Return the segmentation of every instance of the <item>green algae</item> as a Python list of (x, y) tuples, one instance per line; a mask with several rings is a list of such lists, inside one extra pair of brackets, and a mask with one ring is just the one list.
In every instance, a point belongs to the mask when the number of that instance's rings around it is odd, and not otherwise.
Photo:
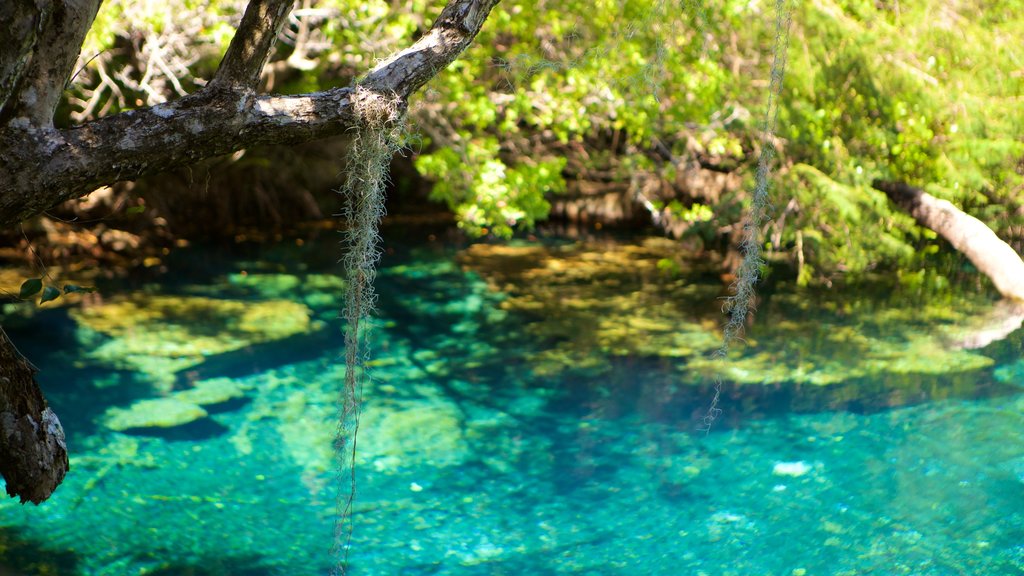
[(469, 456), (469, 447), (463, 435), (463, 418), (456, 406), (450, 401), (435, 399), (420, 401), (404, 401), (380, 405), (369, 405), (363, 414), (361, 429), (363, 434), (357, 461), (367, 463), (378, 471), (425, 466), (440, 468), (461, 464)]
[[(717, 284), (681, 283), (710, 296), (709, 306), (658, 299), (680, 279), (624, 273), (619, 285), (644, 295), (637, 310), (615, 311), (618, 301), (575, 331), (532, 332), (530, 326), (550, 320), (510, 308), (490, 323), (489, 313), (514, 296), (494, 292), (482, 281), (441, 266), (409, 266), (413, 279), (387, 274), (381, 319), (358, 445), (353, 567), (367, 574), (503, 572), (516, 574), (634, 572), (663, 576), (684, 573), (827, 573), (912, 572), (935, 556), (951, 567), (966, 563), (987, 574), (1009, 574), (1020, 524), (1012, 504), (1019, 494), (1020, 399), (978, 399), (974, 385), (989, 369), (970, 372), (951, 394), (969, 399), (863, 413), (838, 411), (832, 404), (813, 404), (767, 419), (762, 405), (747, 402), (769, 386), (737, 390), (725, 407), (736, 426), (694, 438), (686, 418), (692, 404), (677, 402), (657, 382), (687, 383), (704, 345), (699, 334), (717, 335)], [(329, 341), (315, 360), (273, 362), (269, 369), (242, 377), (183, 381), (163, 397), (192, 402), (227, 432), (201, 441), (110, 433), (108, 428), (75, 445), (74, 474), (46, 508), (28, 511), (0, 504), (0, 517), (55, 547), (74, 548), (82, 557), (80, 568), (68, 574), (199, 573), (325, 573), (336, 473), (332, 437), (336, 428), (339, 344)], [(938, 382), (935, 372), (960, 368), (941, 364), (942, 343), (978, 305), (900, 312), (897, 305), (866, 305), (776, 294), (764, 303), (738, 362), (760, 353), (764, 366), (806, 366), (807, 375), (779, 381), (808, 398), (810, 390), (792, 384), (836, 374), (858, 362), (880, 372), (831, 383), (829, 400), (898, 393), (904, 382)], [(566, 391), (573, 386), (601, 386), (613, 377), (644, 384), (640, 394), (579, 399)], [(632, 357), (613, 354), (652, 334), (666, 344), (681, 334), (695, 336), (691, 353), (638, 342)], [(538, 378), (529, 356), (567, 349), (554, 375)], [(83, 394), (69, 401), (58, 388), (53, 400), (66, 406), (97, 396), (92, 377), (76, 381)], [(777, 463), (805, 462), (810, 469), (800, 477), (775, 474)], [(608, 371), (581, 378), (577, 361), (603, 362)], [(245, 396), (227, 412), (203, 408)], [(895, 363), (911, 351), (922, 358), (899, 369)], [(678, 318), (689, 323), (681, 333), (671, 329)], [(46, 364), (62, 378), (58, 359)]]

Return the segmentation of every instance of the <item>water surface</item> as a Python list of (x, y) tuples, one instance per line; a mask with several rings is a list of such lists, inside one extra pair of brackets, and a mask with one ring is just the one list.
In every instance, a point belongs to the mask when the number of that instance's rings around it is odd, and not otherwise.
[[(914, 288), (816, 293), (769, 281), (747, 344), (723, 367), (706, 359), (718, 343), (722, 286), (718, 277), (675, 257), (665, 241), (604, 239), (587, 242), (553, 241), (502, 246), (389, 248), (378, 280), (379, 310), (359, 441), (358, 493), (350, 558), (352, 575), (619, 574), (627, 575), (1020, 574), (1024, 569), (1024, 372), (1021, 331), (979, 350), (958, 350), (958, 340), (993, 304), (982, 295), (925, 294)], [(14, 571), (29, 575), (193, 574), (198, 575), (325, 574), (328, 570), (337, 481), (330, 438), (334, 435), (343, 342), (336, 315), (342, 293), (331, 242), (230, 250), (194, 249), (171, 257), (168, 274), (101, 286), (102, 296), (78, 308), (45, 310), (10, 335), (41, 370), (40, 382), (68, 431), (73, 470), (53, 498), (40, 507), (0, 504), (0, 560)], [(725, 374), (721, 416), (708, 435), (697, 432), (716, 370)]]

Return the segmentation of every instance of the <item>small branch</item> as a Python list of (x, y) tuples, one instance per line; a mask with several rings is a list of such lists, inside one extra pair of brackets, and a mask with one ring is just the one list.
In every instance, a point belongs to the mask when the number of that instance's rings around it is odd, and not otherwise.
[(54, 113), (74, 68), (84, 39), (96, 16), (101, 0), (53, 0), (53, 14), (45, 24), (15, 92), (4, 109), (3, 120), (13, 126), (51, 128)]
[(359, 82), (361, 86), (382, 94), (393, 94), (405, 100), (452, 62), (468, 47), (479, 31), (493, 8), (501, 0), (453, 0), (448, 3), (432, 26), (431, 30), (410, 47), (394, 54), (379, 64)]
[(255, 90), (271, 51), (292, 7), (292, 0), (250, 0), (237, 31), (210, 85), (224, 89), (251, 91)]
[(988, 277), (1002, 296), (1009, 299), (1024, 302), (1024, 262), (1013, 248), (997, 237), (995, 233), (982, 222), (962, 211), (951, 203), (934, 197), (924, 191), (900, 182), (888, 182), (877, 180), (871, 184), (874, 188), (883, 192), (895, 203), (915, 218), (919, 224), (933, 230), (951, 243), (953, 247), (965, 255), (980, 272)]

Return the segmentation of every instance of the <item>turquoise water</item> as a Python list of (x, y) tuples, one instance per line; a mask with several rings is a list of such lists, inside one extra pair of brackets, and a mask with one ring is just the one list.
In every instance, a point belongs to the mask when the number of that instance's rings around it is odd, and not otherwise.
[[(378, 280), (380, 309), (359, 440), (358, 491), (350, 558), (352, 575), (619, 574), (627, 575), (1024, 574), (1024, 369), (1021, 331), (977, 351), (955, 350), (953, 333), (991, 304), (980, 297), (947, 298), (926, 309), (918, 292), (815, 294), (769, 282), (748, 345), (727, 374), (720, 419), (707, 436), (695, 431), (711, 394), (702, 357), (715, 343), (721, 282), (696, 270), (653, 265), (657, 252), (607, 240), (585, 247), (570, 243), (520, 244), (502, 252), (391, 246)], [(0, 503), (0, 563), (19, 575), (325, 574), (329, 569), (336, 482), (331, 450), (342, 347), (336, 309), (340, 298), (331, 242), (305, 246), (183, 251), (167, 262), (167, 274), (114, 283), (80, 311), (51, 309), (9, 332), (41, 370), (40, 381), (69, 436), (73, 470), (51, 500), (38, 508)], [(175, 424), (137, 408), (156, 399), (171, 399), (192, 409)], [(200, 399), (196, 392), (217, 388), (222, 397)], [(237, 319), (256, 308), (257, 318)]]

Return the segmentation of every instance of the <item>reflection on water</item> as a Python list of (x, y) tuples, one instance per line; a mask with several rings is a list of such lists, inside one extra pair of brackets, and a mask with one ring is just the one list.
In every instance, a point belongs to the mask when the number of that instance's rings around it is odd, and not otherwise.
[[(386, 258), (379, 278), (380, 310), (360, 438), (351, 574), (738, 574), (1017, 574), (1024, 570), (1024, 367), (1021, 330), (976, 351), (954, 345), (992, 305), (982, 298), (798, 291), (781, 284), (767, 285), (747, 344), (725, 366), (724, 416), (708, 436), (695, 433), (715, 367), (706, 357), (718, 344), (720, 281), (674, 255), (670, 242), (605, 242), (479, 245), (460, 250), (397, 251)], [(22, 574), (97, 575), (152, 574), (326, 574), (335, 500), (333, 452), (342, 342), (337, 316), (343, 282), (310, 244), (301, 253), (276, 247), (257, 254), (189, 253), (161, 285), (103, 287), (101, 298), (76, 311), (48, 310), (11, 337), (43, 370), (40, 379), (69, 434), (73, 470), (52, 500), (39, 508), (0, 504), (0, 562)]]

